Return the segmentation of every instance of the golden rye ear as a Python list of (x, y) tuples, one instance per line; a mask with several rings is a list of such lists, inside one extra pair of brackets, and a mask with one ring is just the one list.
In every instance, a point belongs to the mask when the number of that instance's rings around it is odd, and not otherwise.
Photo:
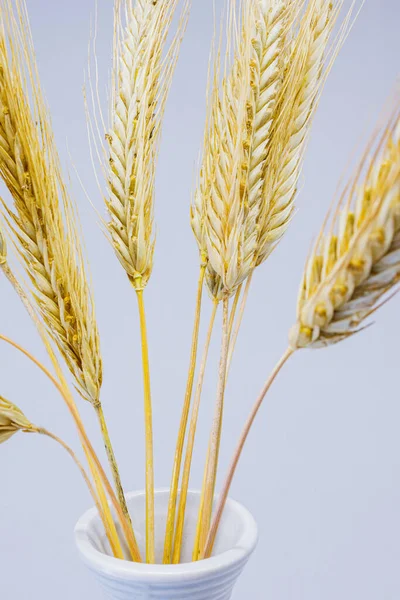
[(115, 458), (103, 413), (100, 398), (103, 374), (99, 335), (94, 308), (94, 303), (77, 224), (77, 213), (64, 182), (51, 126), (51, 120), (42, 95), (24, 0), (0, 0), (1, 21), (0, 28), (0, 176), (8, 187), (13, 203), (2, 201), (6, 220), (22, 264), (28, 276), (33, 303), (37, 304), (40, 323), (30, 301), (7, 264), (3, 262), (2, 269), (18, 293), (38, 329), (47, 349), (59, 379), (65, 381), (47, 336), (41, 329), (41, 322), (45, 324), (46, 331), (55, 343), (75, 381), (75, 387), (83, 398), (92, 404), (97, 413), (120, 503), (129, 529), (130, 519)]
[(256, 267), (266, 260), (286, 231), (291, 220), (305, 149), (321, 90), (348, 28), (349, 14), (344, 18), (338, 37), (334, 40), (332, 34), (342, 6), (342, 0), (333, 3), (320, 0), (240, 0), (240, 21), (233, 0), (229, 4), (226, 56), (222, 56), (221, 49), (215, 52), (213, 72), (209, 86), (208, 112), (198, 184), (191, 210), (191, 222), (203, 262), (208, 259), (207, 282), (212, 298), (219, 300), (225, 295), (231, 296)]
[[(332, 34), (344, 1), (306, 0), (240, 0), (238, 10), (236, 0), (229, 0), (226, 53), (221, 53), (222, 41), (215, 55), (209, 95), (207, 118), (199, 179), (191, 212), (191, 222), (200, 252), (201, 262), (207, 264), (206, 279), (213, 301), (223, 302), (224, 326), (215, 417), (211, 434), (193, 558), (203, 557), (210, 522), (217, 470), (226, 379), (253, 272), (271, 253), (287, 229), (292, 215), (303, 158), (312, 120), (323, 84), (348, 28), (350, 12), (344, 19), (336, 40)], [(242, 283), (247, 280), (236, 325), (232, 333)], [(236, 298), (229, 316), (227, 304), (234, 293)]]
[(179, 0), (164, 0), (157, 2), (150, 0), (137, 0), (134, 4), (129, 0), (123, 0), (117, 4), (115, 29), (117, 33), (113, 70), (115, 77), (111, 109), (111, 124), (106, 134), (107, 146), (104, 153), (108, 158), (105, 168), (108, 177), (109, 197), (106, 203), (110, 219), (107, 226), (116, 255), (135, 288), (142, 289), (146, 286), (152, 271), (154, 248), (153, 222), (156, 166), (165, 107), (188, 17), (189, 2), (185, 1), (176, 30), (172, 35), (172, 40), (168, 40)]
[(355, 178), (348, 186), (337, 206), (331, 223), (321, 230), (312, 253), (307, 262), (300, 290), (297, 311), (297, 322), (290, 332), (290, 343), (293, 348), (326, 346), (342, 340), (358, 332), (362, 324), (379, 306), (380, 301), (400, 282), (400, 114), (390, 121), (377, 143), (371, 145), (376, 148), (373, 155), (363, 159)]
[(8, 440), (12, 436), (19, 431), (32, 432), (37, 432), (37, 428), (26, 418), (24, 414), (17, 406), (0, 396), (0, 444), (1, 444)]
[(0, 54), (0, 175), (8, 188), (14, 203), (2, 200), (5, 215), (23, 266), (31, 284), (31, 292), (46, 326), (75, 379), (76, 386), (82, 396), (94, 404), (98, 403), (102, 381), (102, 367), (99, 337), (80, 238), (77, 232), (76, 212), (63, 180), (48, 111), (41, 93), (24, 0), (1, 0)]

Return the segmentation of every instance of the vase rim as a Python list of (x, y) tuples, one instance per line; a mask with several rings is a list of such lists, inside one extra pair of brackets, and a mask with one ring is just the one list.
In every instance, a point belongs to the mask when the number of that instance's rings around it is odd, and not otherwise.
[[(199, 561), (172, 565), (137, 563), (119, 559), (103, 553), (96, 548), (91, 540), (90, 534), (92, 522), (98, 518), (98, 510), (94, 507), (85, 512), (76, 525), (74, 533), (77, 546), (82, 558), (89, 568), (126, 580), (135, 580), (139, 579), (144, 582), (159, 582), (179, 580), (183, 577), (187, 580), (204, 576), (209, 576), (213, 573), (232, 568), (246, 560), (252, 553), (257, 545), (258, 537), (258, 528), (255, 520), (249, 511), (242, 504), (230, 498), (227, 501), (227, 507), (236, 514), (243, 524), (243, 533), (232, 548), (210, 558)], [(143, 490), (126, 494), (127, 501), (145, 495)], [(155, 490), (157, 495), (169, 492), (168, 488)], [(201, 496), (199, 491), (190, 490), (189, 494), (193, 496)]]

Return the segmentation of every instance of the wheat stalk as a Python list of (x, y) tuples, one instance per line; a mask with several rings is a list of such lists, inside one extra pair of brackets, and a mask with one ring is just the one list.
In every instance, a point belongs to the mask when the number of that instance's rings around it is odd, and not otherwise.
[(109, 198), (106, 202), (110, 218), (107, 226), (115, 252), (137, 293), (141, 333), (145, 415), (146, 449), (146, 550), (148, 562), (153, 563), (155, 559), (154, 536), (154, 470), (151, 391), (146, 319), (143, 291), (147, 284), (152, 271), (154, 248), (153, 224), (155, 176), (161, 131), (166, 102), (188, 16), (189, 2), (185, 3), (177, 30), (164, 55), (171, 25), (179, 0), (137, 0), (135, 4), (129, 0), (116, 3), (116, 27), (117, 37), (114, 56), (114, 91), (111, 107), (111, 127), (106, 136), (109, 156), (107, 173), (109, 185)]
[(245, 424), (243, 431), (241, 435), (220, 494), (219, 495), (217, 504), (210, 528), (206, 533), (206, 538), (202, 551), (198, 548), (194, 560), (209, 558), (211, 555), (220, 523), (228, 496), (239, 461), (244, 447), (252, 427), (266, 395), (280, 371), (288, 360), (293, 355), (293, 350), (289, 348), (282, 356), (270, 375), (257, 399), (253, 408)]
[(179, 508), (177, 518), (172, 559), (173, 564), (180, 564), (186, 510), (187, 498), (189, 487), (190, 476), (195, 440), (201, 397), (208, 355), (216, 315), (219, 303), (214, 301), (211, 315), (199, 370), (194, 398), (187, 443), (186, 451), (179, 498)]
[(102, 508), (107, 505), (107, 500), (104, 493), (104, 490), (96, 471), (94, 471), (95, 483), (96, 490), (92, 484), (83, 466), (70, 446), (60, 438), (45, 428), (41, 427), (37, 428), (38, 433), (51, 439), (58, 443), (70, 456), (78, 468), (93, 498), (106, 532), (107, 538), (110, 544), (114, 557), (124, 560), (124, 554), (117, 530), (110, 511), (106, 511)]
[(357, 179), (349, 186), (343, 207), (339, 205), (328, 230), (323, 229), (307, 262), (298, 301), (296, 325), (291, 329), (290, 342), (293, 349), (305, 347), (315, 348), (338, 342), (358, 332), (363, 321), (377, 308), (379, 301), (400, 279), (400, 119), (385, 132), (375, 155), (365, 170), (361, 167)]
[(371, 157), (364, 156), (355, 178), (348, 186), (337, 204), (331, 223), (327, 229), (327, 218), (307, 262), (298, 300), (297, 323), (292, 328), (289, 335), (290, 345), (274, 369), (259, 395), (242, 432), (221, 492), (202, 556), (206, 558), (210, 556), (228, 495), (244, 446), (252, 426), (266, 395), (279, 372), (289, 359), (298, 349), (323, 347), (344, 340), (363, 329), (362, 323), (385, 302), (384, 297), (395, 288), (400, 280), (400, 115), (396, 114), (385, 130)]
[[(196, 366), (199, 334), (204, 281), (207, 263), (201, 265), (196, 297), (196, 306), (192, 337), (189, 367), (184, 401), (176, 446), (170, 492), (170, 496), (167, 514), (165, 539), (163, 559), (164, 564), (170, 564), (173, 551), (181, 542), (177, 542), (177, 533), (174, 541), (174, 532), (176, 509), (178, 496), (179, 480), (182, 463), (184, 445), (190, 410), (190, 409)], [(180, 504), (182, 507), (182, 500), (186, 493), (183, 481), (180, 492)]]
[[(38, 427), (30, 422), (22, 411), (14, 404), (0, 396), (0, 444), (6, 441), (19, 431), (44, 435), (54, 440), (64, 448), (72, 458), (79, 470), (92, 496), (104, 525), (106, 533), (115, 557), (123, 559), (124, 555), (117, 531), (110, 512), (106, 513), (102, 507), (107, 505), (105, 498), (100, 502), (95, 490), (84, 468), (71, 448), (62, 440), (51, 432), (44, 428)], [(97, 480), (96, 484), (99, 491), (103, 489)]]
[(50, 356), (54, 359), (52, 364), (56, 367), (57, 378), (36, 358), (26, 349), (14, 341), (0, 333), (0, 339), (8, 344), (17, 350), (26, 357), (42, 371), (62, 396), (70, 413), (73, 418), (78, 430), (80, 440), (89, 464), (99, 495), (101, 494), (104, 499), (102, 506), (104, 513), (110, 513), (108, 517), (112, 522), (112, 516), (110, 512), (110, 507), (104, 494), (103, 485), (109, 497), (114, 508), (127, 542), (131, 556), (133, 561), (141, 562), (140, 552), (131, 526), (117, 498), (84, 428), (80, 415), (70, 391), (61, 371), (48, 343), (42, 337)]
[[(278, 0), (258, 0), (254, 3), (244, 0), (240, 3), (241, 25), (236, 24), (235, 2), (230, 2), (230, 15), (228, 21), (228, 46), (225, 57), (224, 79), (220, 82), (221, 52), (216, 53), (199, 181), (191, 211), (192, 226), (202, 258), (208, 258), (207, 281), (213, 298), (219, 300), (236, 292), (246, 278), (251, 277), (254, 268), (266, 259), (287, 228), (292, 212), (302, 158), (313, 114), (324, 77), (323, 67), (331, 32), (341, 6), (341, 0), (334, 6), (322, 0), (310, 0), (304, 10), (304, 1)], [(209, 492), (204, 517), (209, 520), (212, 498)], [(248, 282), (239, 314), (239, 326), (249, 287)], [(231, 343), (230, 358), (239, 331), (236, 326)], [(206, 521), (203, 530), (203, 544), (208, 526)], [(215, 481), (215, 475), (209, 476), (208, 482)]]

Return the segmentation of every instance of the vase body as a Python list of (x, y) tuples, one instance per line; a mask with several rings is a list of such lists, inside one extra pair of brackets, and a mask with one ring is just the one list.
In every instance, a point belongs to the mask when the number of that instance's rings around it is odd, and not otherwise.
[[(111, 600), (229, 600), (236, 582), (256, 546), (257, 540), (257, 527), (255, 521), (246, 509), (232, 500), (228, 500), (214, 548), (213, 557), (202, 561), (191, 562), (191, 551), (194, 539), (200, 494), (196, 492), (189, 492), (188, 498), (182, 556), (182, 565), (161, 565), (169, 494), (169, 490), (159, 490), (155, 495), (156, 557), (159, 564), (151, 565), (120, 560), (113, 557), (96, 509), (89, 510), (80, 520), (75, 529), (75, 536), (78, 549), (84, 562), (95, 576), (104, 593), (104, 597)], [(127, 501), (137, 539), (142, 555), (145, 556), (145, 496), (143, 492), (127, 494)]]

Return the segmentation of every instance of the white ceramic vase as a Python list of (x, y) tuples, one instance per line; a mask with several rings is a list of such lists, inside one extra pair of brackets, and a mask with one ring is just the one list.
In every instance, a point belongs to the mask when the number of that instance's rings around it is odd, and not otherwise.
[[(235, 584), (257, 543), (257, 526), (252, 516), (243, 506), (232, 500), (228, 500), (215, 546), (213, 556), (209, 559), (194, 563), (190, 562), (200, 494), (196, 492), (189, 492), (182, 558), (184, 562), (179, 565), (148, 565), (119, 560), (111, 556), (109, 545), (96, 509), (89, 510), (79, 521), (75, 530), (76, 541), (81, 557), (88, 568), (92, 571), (103, 590), (106, 598), (115, 600), (230, 600)], [(144, 554), (145, 528), (145, 497), (143, 492), (127, 494), (127, 500), (138, 543)], [(169, 494), (168, 490), (156, 491), (155, 509), (157, 562), (161, 562), (165, 529), (165, 525)]]

